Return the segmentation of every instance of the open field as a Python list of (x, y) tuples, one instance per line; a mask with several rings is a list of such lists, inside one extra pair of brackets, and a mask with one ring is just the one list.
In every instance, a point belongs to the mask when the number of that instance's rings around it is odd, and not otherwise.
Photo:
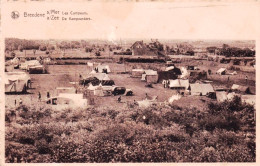
[[(105, 105), (109, 106), (113, 103), (119, 106), (126, 102), (133, 102), (134, 100), (138, 101), (144, 99), (146, 93), (150, 96), (158, 96), (158, 101), (161, 102), (167, 101), (167, 99), (176, 93), (172, 90), (163, 88), (162, 83), (154, 84), (152, 88), (145, 87), (146, 83), (141, 81), (140, 78), (133, 78), (128, 74), (119, 74), (117, 73), (125, 72), (129, 73), (133, 67), (136, 68), (147, 68), (164, 69), (165, 65), (161, 63), (148, 64), (136, 63), (118, 64), (112, 61), (108, 61), (105, 63), (105, 60), (99, 60), (99, 61), (109, 65), (111, 69), (112, 73), (109, 74), (109, 77), (115, 81), (116, 86), (123, 86), (132, 89), (134, 93), (134, 96), (122, 96), (122, 103), (117, 103), (117, 96), (95, 97), (95, 106)], [(33, 89), (29, 89), (29, 94), (19, 95), (6, 95), (6, 106), (14, 106), (14, 100), (18, 100), (22, 97), (24, 103), (28, 104), (38, 102), (38, 92), (40, 92), (43, 100), (46, 99), (47, 92), (50, 92), (51, 96), (57, 95), (55, 91), (56, 87), (71, 87), (76, 86), (78, 89), (78, 85), (69, 84), (72, 82), (79, 82), (79, 75), (86, 76), (92, 69), (86, 65), (49, 65), (48, 68), (49, 74), (30, 74), (33, 82)], [(215, 74), (218, 69), (222, 67), (228, 68), (228, 64), (220, 64), (220, 63), (203, 60), (204, 61), (197, 61), (193, 60), (191, 61), (185, 61), (181, 63), (176, 64), (177, 67), (184, 67), (189, 65), (194, 64), (200, 68), (200, 70), (211, 70), (213, 74), (208, 76), (208, 79), (213, 81), (212, 84), (215, 88), (219, 86), (229, 88), (234, 84), (246, 85), (250, 86), (250, 90), (255, 94), (255, 73), (249, 72), (237, 71), (238, 75), (219, 75)], [(249, 76), (248, 77), (248, 84), (245, 80), (245, 75)], [(228, 70), (229, 72), (233, 72), (232, 70)], [(191, 96), (186, 97), (191, 99)]]
[[(6, 107), (5, 138), (5, 162), (10, 163), (44, 163), (53, 162), (57, 163), (112, 162), (256, 162), (255, 108), (251, 105), (242, 103), (240, 99), (235, 97), (230, 101), (219, 102), (206, 96), (196, 96), (186, 95), (170, 104), (165, 103), (177, 91), (166, 88), (160, 83), (152, 84), (153, 88), (145, 87), (146, 83), (137, 78), (131, 77), (131, 69), (136, 68), (163, 70), (167, 67), (165, 63), (117, 63), (118, 59), (114, 59), (68, 60), (60, 60), (59, 64), (47, 66), (48, 74), (30, 74), (32, 82), (32, 88), (25, 94), (5, 94)], [(85, 64), (96, 61), (109, 65), (112, 72), (107, 75), (117, 84), (133, 90), (134, 96), (122, 96), (122, 103), (117, 103), (118, 96), (109, 96), (99, 97), (89, 93), (84, 97), (94, 99), (94, 104), (86, 108), (67, 108), (56, 105), (47, 105), (44, 101), (47, 97), (47, 92), (50, 92), (51, 97), (55, 96), (57, 87), (76, 87), (79, 94), (88, 91), (83, 87), (71, 82), (79, 82), (80, 76), (87, 76), (93, 69)], [(255, 93), (255, 81), (256, 73), (238, 70), (236, 75), (217, 75), (216, 71), (221, 67), (228, 68), (228, 73), (235, 70), (229, 70), (230, 65), (211, 61), (190, 59), (174, 64), (178, 67), (186, 67), (191, 64), (205, 71), (211, 70), (212, 74), (207, 76), (214, 88), (221, 87), (229, 88), (234, 84), (249, 86), (251, 91)], [(134, 100), (139, 101), (145, 99), (146, 93), (150, 96), (158, 96), (157, 104), (144, 109), (132, 104)], [(37, 101), (39, 91), (42, 96), (41, 101)], [(18, 103), (21, 98), (23, 102), (20, 106)], [(245, 76), (249, 78), (245, 82)]]

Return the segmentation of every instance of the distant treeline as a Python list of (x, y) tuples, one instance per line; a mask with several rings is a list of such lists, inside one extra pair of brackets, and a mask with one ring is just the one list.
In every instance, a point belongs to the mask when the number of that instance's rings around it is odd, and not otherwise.
[(214, 47), (207, 47), (207, 51), (210, 53), (214, 53), (218, 55), (223, 55), (227, 57), (255, 57), (255, 50), (252, 50), (248, 48), (244, 48), (244, 49), (236, 47), (230, 47), (229, 45), (225, 44), (223, 44), (222, 48), (218, 48), (213, 46)]

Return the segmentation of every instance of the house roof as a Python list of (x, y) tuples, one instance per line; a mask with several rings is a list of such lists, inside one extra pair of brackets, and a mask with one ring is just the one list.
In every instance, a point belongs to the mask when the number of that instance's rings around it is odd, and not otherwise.
[(144, 47), (145, 46), (143, 42), (144, 41), (137, 41), (130, 47), (132, 48), (137, 47), (135, 46), (140, 45), (142, 47)]

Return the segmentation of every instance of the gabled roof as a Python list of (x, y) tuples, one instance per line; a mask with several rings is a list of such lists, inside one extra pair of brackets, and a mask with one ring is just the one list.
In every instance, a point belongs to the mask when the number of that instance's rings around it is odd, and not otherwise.
[(135, 46), (140, 45), (142, 47), (143, 47), (146, 45), (142, 42), (144, 41), (137, 41), (130, 47), (132, 48), (137, 47)]

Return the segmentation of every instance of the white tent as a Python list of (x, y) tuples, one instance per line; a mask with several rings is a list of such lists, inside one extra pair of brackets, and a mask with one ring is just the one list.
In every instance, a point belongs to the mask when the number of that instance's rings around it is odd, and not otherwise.
[(23, 72), (6, 72), (5, 75), (5, 81), (4, 79), (5, 85), (5, 92), (22, 92), (22, 91), (27, 89), (24, 89), (28, 87), (28, 83), (29, 83), (31, 79), (29, 75), (27, 73)]
[(174, 80), (169, 80), (170, 84), (169, 82), (169, 87), (172, 88), (185, 88), (183, 89), (187, 90), (189, 86), (189, 80), (176, 79)]
[(226, 68), (220, 68), (217, 72), (217, 74), (221, 75), (225, 75), (226, 73)]
[(29, 60), (31, 61), (26, 61), (23, 63), (21, 63), (19, 68), (25, 70), (29, 70), (30, 67), (37, 66), (41, 65), (39, 61), (37, 60)]
[(109, 66), (107, 65), (99, 65), (96, 67), (94, 68), (96, 69), (98, 73), (104, 73), (104, 70), (108, 71), (106, 72), (108, 73), (112, 72), (111, 71)]
[(206, 95), (210, 93), (214, 93), (215, 92), (213, 86), (210, 84), (204, 84), (196, 83), (194, 84), (190, 84), (190, 89), (191, 95)]
[(158, 81), (158, 75), (157, 71), (151, 70), (146, 70), (145, 70), (143, 75), (142, 73), (142, 78), (141, 79), (142, 81), (146, 81), (148, 83), (157, 83)]
[(90, 73), (89, 77), (95, 77), (101, 81), (102, 80), (110, 80), (109, 76), (105, 73)]
[(143, 73), (144, 75), (144, 69), (132, 69), (132, 77), (141, 77), (142, 75)]
[(243, 103), (244, 102), (248, 104), (250, 104), (255, 106), (256, 102), (256, 96), (254, 95), (241, 95), (241, 99)]
[(166, 68), (165, 71), (169, 71), (174, 69), (176, 67), (172, 66), (170, 66)]
[(78, 94), (64, 93), (60, 93), (58, 96), (54, 97), (48, 99), (47, 101), (51, 101), (48, 103), (55, 105), (67, 105), (71, 107), (83, 107), (87, 106), (87, 99), (83, 99), (83, 94)]

